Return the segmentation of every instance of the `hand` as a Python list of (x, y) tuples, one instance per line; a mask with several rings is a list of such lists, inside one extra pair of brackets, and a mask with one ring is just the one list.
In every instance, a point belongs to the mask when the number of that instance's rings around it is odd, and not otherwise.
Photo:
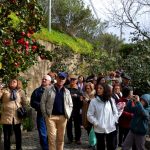
[(133, 98), (135, 102), (141, 101), (140, 100), (140, 99), (138, 95), (133, 95)]
[(82, 101), (86, 98), (84, 96), (80, 96), (80, 100)]
[(73, 97), (77, 97), (77, 94), (72, 94)]
[(0, 90), (3, 89), (4, 85), (5, 84), (0, 84)]

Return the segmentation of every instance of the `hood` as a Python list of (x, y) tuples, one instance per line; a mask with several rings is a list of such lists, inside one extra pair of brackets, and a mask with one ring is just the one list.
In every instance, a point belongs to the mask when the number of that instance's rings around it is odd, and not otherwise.
[(150, 94), (144, 94), (139, 98), (141, 98), (147, 102), (149, 108), (150, 104)]

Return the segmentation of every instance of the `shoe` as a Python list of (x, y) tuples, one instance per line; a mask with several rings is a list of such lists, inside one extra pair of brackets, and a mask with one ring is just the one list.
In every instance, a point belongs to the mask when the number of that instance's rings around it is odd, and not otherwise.
[(96, 150), (96, 145), (93, 146), (89, 145), (88, 148), (92, 150)]
[(70, 141), (66, 142), (66, 144), (72, 144), (74, 142), (69, 140)]
[(80, 140), (78, 141), (76, 141), (76, 143), (77, 145), (81, 145), (82, 144)]
[(95, 145), (91, 147), (92, 150), (96, 150), (96, 145)]

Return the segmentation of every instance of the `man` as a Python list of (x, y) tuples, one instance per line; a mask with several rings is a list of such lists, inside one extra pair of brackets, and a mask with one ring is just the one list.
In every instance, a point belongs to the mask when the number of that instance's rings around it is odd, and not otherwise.
[(36, 119), (38, 132), (39, 134), (40, 142), (42, 149), (43, 150), (48, 150), (48, 138), (47, 133), (45, 120), (43, 116), (42, 115), (40, 107), (41, 98), (43, 93), (45, 89), (46, 88), (50, 87), (51, 83), (51, 77), (48, 75), (44, 75), (42, 79), (42, 81), (41, 86), (34, 90), (31, 96), (31, 100), (30, 103), (31, 107), (35, 109), (37, 112), (37, 117)]
[(121, 85), (122, 89), (126, 87), (132, 86), (130, 85), (131, 83), (131, 77), (126, 74), (123, 74), (122, 77), (122, 81)]
[(57, 78), (56, 77), (57, 83), (52, 86), (44, 91), (41, 102), (41, 110), (44, 117), (45, 117), (48, 134), (49, 150), (63, 150), (64, 146), (64, 138), (67, 120), (68, 119), (69, 119), (71, 114), (73, 105), (71, 96), (69, 90), (64, 87), (65, 82), (67, 77), (67, 74), (64, 72), (59, 72)]
[(80, 110), (82, 107), (82, 100), (81, 102), (80, 98), (82, 95), (82, 91), (77, 85), (78, 79), (76, 75), (70, 75), (70, 83), (68, 87), (69, 90), (71, 94), (73, 103), (73, 110), (70, 118), (67, 123), (67, 130), (68, 144), (72, 143), (73, 141), (73, 134), (72, 132), (73, 128), (72, 124), (74, 121), (75, 136), (75, 140), (76, 144), (81, 144), (80, 137), (81, 139), (81, 125), (80, 114)]

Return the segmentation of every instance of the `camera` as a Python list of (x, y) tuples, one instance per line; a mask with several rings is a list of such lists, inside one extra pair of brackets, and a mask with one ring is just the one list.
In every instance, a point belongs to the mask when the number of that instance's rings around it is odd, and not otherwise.
[(134, 94), (132, 97), (133, 102), (134, 101), (136, 101), (136, 96)]

